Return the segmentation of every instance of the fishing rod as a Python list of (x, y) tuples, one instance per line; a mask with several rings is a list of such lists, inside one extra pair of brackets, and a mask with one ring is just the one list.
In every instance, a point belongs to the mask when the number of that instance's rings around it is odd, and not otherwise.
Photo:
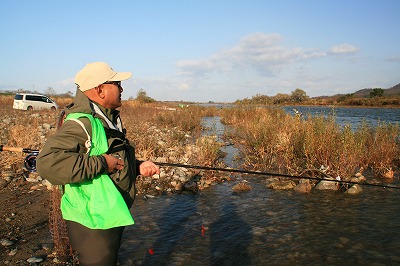
[(242, 169), (226, 168), (210, 167), (193, 165), (181, 164), (172, 163), (154, 162), (156, 165), (163, 166), (179, 167), (186, 168), (205, 170), (213, 171), (230, 172), (258, 175), (269, 176), (274, 176), (287, 178), (298, 179), (306, 179), (310, 180), (335, 182), (345, 184), (355, 185), (355, 184), (359, 185), (370, 186), (385, 188), (400, 189), (398, 186), (393, 186), (385, 184), (363, 183), (333, 179), (327, 179), (314, 177), (304, 176), (300, 176), (287, 174), (275, 173), (258, 171), (244, 170)]
[[(358, 185), (379, 187), (383, 188), (400, 189), (398, 186), (393, 186), (385, 184), (363, 183), (333, 179), (328, 179), (306, 176), (302, 176), (286, 174), (278, 173), (267, 172), (246, 170), (242, 169), (226, 168), (210, 167), (204, 166), (181, 164), (173, 163), (153, 162), (157, 165), (161, 166), (178, 167), (211, 171), (215, 171), (235, 173), (251, 174), (256, 175), (269, 176), (273, 176), (286, 178), (297, 179), (305, 179), (319, 181), (337, 182), (337, 183), (353, 185), (358, 184)], [(24, 164), (27, 170), (31, 172), (36, 172), (36, 159), (40, 151), (38, 150), (27, 148), (6, 147), (0, 144), (0, 152), (3, 151), (29, 153), (24, 160)]]
[(1, 145), (0, 146), (0, 152), (5, 151), (16, 152), (29, 153), (26, 157), (24, 161), (24, 164), (27, 170), (31, 172), (36, 172), (36, 159), (39, 153), (39, 150), (27, 148), (8, 147)]

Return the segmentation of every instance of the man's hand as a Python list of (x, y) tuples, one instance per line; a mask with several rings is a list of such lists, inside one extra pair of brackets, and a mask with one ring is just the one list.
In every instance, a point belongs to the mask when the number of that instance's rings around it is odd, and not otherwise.
[(101, 155), (106, 159), (107, 165), (107, 172), (110, 173), (114, 173), (124, 168), (124, 162), (121, 158), (106, 154)]
[(152, 162), (150, 161), (143, 161), (139, 166), (140, 174), (144, 176), (151, 176), (155, 174), (159, 174), (160, 172), (160, 171), (159, 167)]

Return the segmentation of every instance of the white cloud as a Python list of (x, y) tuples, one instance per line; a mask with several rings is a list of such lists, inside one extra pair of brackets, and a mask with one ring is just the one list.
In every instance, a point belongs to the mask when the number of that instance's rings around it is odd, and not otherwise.
[[(284, 38), (279, 34), (253, 33), (242, 38), (236, 44), (202, 58), (177, 61), (175, 64), (177, 71), (175, 76), (136, 79), (132, 84), (135, 89), (142, 88), (146, 90), (151, 97), (161, 100), (176, 100), (183, 99), (195, 101), (206, 101), (210, 100), (223, 101), (232, 101), (257, 94), (274, 95), (278, 93), (289, 93), (296, 88), (302, 88), (311, 96), (329, 94), (332, 88), (341, 87), (341, 83), (337, 85), (335, 75), (343, 68), (337, 68), (333, 74), (332, 69), (324, 67), (328, 60), (315, 60), (333, 54), (347, 55), (357, 52), (359, 49), (347, 43), (332, 47), (329, 51), (300, 47), (291, 47), (284, 42)], [(134, 92), (126, 90), (127, 96)]]
[(359, 49), (356, 47), (352, 45), (348, 44), (344, 43), (346, 44), (342, 44), (332, 47), (329, 51), (330, 54), (337, 54), (335, 55), (342, 54), (349, 54), (356, 53)]
[(202, 75), (205, 73), (211, 72), (214, 70), (215, 66), (213, 61), (211, 60), (181, 60), (176, 63), (176, 65), (180, 70), (179, 74), (188, 75)]
[(248, 68), (256, 70), (263, 76), (269, 76), (273, 75), (283, 67), (287, 65), (314, 58), (325, 56), (327, 54), (313, 49), (307, 49), (296, 47), (295, 48), (287, 47), (282, 44), (283, 38), (281, 35), (275, 33), (271, 34), (257, 33), (253, 33), (242, 38), (237, 45), (223, 50), (210, 56), (209, 58), (200, 60), (181, 60), (176, 63), (180, 74), (192, 76), (208, 74), (216, 72), (228, 72), (238, 68)]

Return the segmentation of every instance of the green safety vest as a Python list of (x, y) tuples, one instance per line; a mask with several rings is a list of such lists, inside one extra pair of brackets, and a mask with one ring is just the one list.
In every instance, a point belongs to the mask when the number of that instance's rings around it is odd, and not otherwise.
[[(61, 208), (63, 219), (79, 223), (91, 229), (107, 229), (122, 226), (133, 225), (134, 221), (126, 204), (122, 196), (111, 179), (107, 174), (100, 174), (93, 179), (78, 183), (65, 184), (64, 194), (61, 200)], [(108, 144), (104, 128), (100, 120), (88, 114), (80, 113), (72, 113), (67, 116), (65, 120), (73, 120), (77, 121), (78, 118), (85, 117), (90, 120), (92, 128), (92, 135), (89, 156), (101, 155), (107, 152), (108, 148)], [(80, 123), (84, 130), (87, 132), (82, 123)]]

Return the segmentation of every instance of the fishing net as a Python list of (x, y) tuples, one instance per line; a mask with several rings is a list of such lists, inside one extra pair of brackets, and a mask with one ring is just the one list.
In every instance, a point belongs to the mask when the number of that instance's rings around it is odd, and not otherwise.
[[(53, 186), (50, 195), (50, 204), (49, 225), (51, 234), (53, 239), (54, 247), (54, 251), (56, 252), (58, 259), (62, 262), (68, 262), (76, 260), (72, 248), (70, 244), (66, 225), (65, 221), (62, 217), (60, 206), (63, 191), (61, 186)], [(65, 113), (63, 109), (59, 116), (57, 123), (57, 130), (61, 127), (65, 118)]]
[(49, 225), (51, 234), (53, 239), (54, 247), (54, 251), (56, 252), (58, 259), (64, 262), (70, 261), (72, 259), (73, 255), (72, 249), (70, 245), (67, 230), (65, 221), (62, 217), (60, 206), (61, 199), (62, 195), (62, 190), (57, 186), (53, 186), (50, 195), (50, 210)]

